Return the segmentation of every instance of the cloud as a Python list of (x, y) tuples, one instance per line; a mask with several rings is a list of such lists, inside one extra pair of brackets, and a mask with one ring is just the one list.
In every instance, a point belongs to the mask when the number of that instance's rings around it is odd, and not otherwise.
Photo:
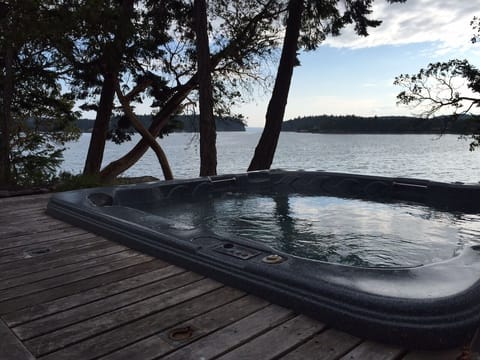
[(461, 51), (473, 47), (470, 41), (473, 31), (470, 26), (470, 22), (475, 15), (480, 15), (477, 1), (439, 0), (410, 0), (405, 3), (395, 4), (389, 4), (384, 0), (377, 0), (373, 7), (372, 19), (379, 19), (383, 21), (382, 25), (370, 30), (370, 35), (366, 37), (360, 37), (354, 33), (352, 27), (345, 28), (342, 34), (338, 37), (332, 37), (326, 40), (326, 44), (333, 47), (362, 48), (386, 45), (400, 45), (430, 42), (436, 43), (436, 50), (446, 53), (453, 51)]

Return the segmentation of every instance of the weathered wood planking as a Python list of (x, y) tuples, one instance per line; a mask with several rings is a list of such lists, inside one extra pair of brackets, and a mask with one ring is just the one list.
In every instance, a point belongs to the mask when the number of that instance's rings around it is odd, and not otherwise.
[(285, 356), (283, 359), (288, 360), (301, 360), (309, 358), (314, 354), (316, 359), (329, 360), (336, 360), (349, 352), (361, 342), (361, 339), (334, 329), (328, 329), (325, 331), (320, 333)]
[[(285, 308), (271, 304), (260, 310), (210, 334), (194, 342), (188, 344), (163, 357), (165, 359), (196, 359), (200, 358), (209, 359), (225, 354), (232, 349), (236, 348), (282, 324), (295, 316), (293, 312)], [(146, 350), (155, 353), (159, 351), (155, 337), (145, 339), (147, 340), (141, 343), (147, 345)], [(135, 343), (135, 352), (138, 352), (137, 359), (143, 354), (143, 349)], [(131, 354), (129, 347), (118, 351), (119, 354)], [(119, 356), (114, 359), (122, 358)]]
[(328, 327), (320, 322), (240, 291), (125, 247), (45, 215), (44, 211), (49, 195), (0, 198), (0, 359), (38, 359), (48, 360), (75, 359), (123, 359), (136, 360), (161, 359), (286, 359), (352, 360), (359, 359), (412, 360), (455, 359), (461, 353), (460, 349), (438, 352), (412, 352), (396, 347), (364, 340)]
[[(19, 246), (21, 248), (11, 248), (0, 250), (0, 264), (2, 264), (34, 257), (38, 257), (62, 251), (66, 252), (74, 249), (80, 247), (88, 246), (99, 241), (97, 237), (90, 233), (81, 233), (78, 235), (73, 235), (61, 238), (62, 239), (48, 240), (33, 245)], [(58, 254), (56, 256), (61, 257), (65, 254)]]
[(158, 268), (162, 265), (159, 259), (147, 262), (143, 262), (138, 265), (135, 265), (128, 268), (130, 277), (110, 283), (57, 299), (35, 305), (4, 315), (4, 319), (7, 324), (12, 327), (24, 323), (29, 322), (63, 311), (67, 310), (124, 292), (125, 291), (136, 288), (172, 275), (186, 271), (171, 265)]
[(200, 279), (199, 275), (190, 272), (186, 272), (144, 286), (123, 292), (114, 297), (109, 297), (98, 300), (91, 303), (36, 320), (26, 324), (13, 328), (13, 330), (20, 339), (26, 339), (38, 336), (75, 323), (122, 308), (129, 305), (172, 290), (192, 282)]
[(0, 358), (3, 360), (34, 360), (35, 358), (27, 349), (18, 338), (15, 337), (7, 326), (0, 319)]

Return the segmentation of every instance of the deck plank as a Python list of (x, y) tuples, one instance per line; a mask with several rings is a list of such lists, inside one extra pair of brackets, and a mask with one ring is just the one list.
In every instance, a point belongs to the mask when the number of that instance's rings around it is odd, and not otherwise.
[(175, 276), (142, 286), (113, 296), (98, 300), (70, 310), (65, 311), (24, 324), (13, 328), (14, 333), (22, 340), (35, 337), (84, 320), (113, 311), (138, 302), (164, 293), (191, 283), (201, 279), (200, 275), (190, 272), (185, 272)]
[(400, 348), (384, 344), (376, 343), (378, 342), (365, 341), (360, 344), (341, 358), (341, 360), (362, 360), (366, 359), (387, 360), (395, 360), (399, 359), (404, 355), (406, 351)]
[(56, 230), (64, 228), (71, 228), (71, 225), (65, 223), (61, 223), (53, 222), (48, 221), (43, 223), (33, 225), (31, 224), (27, 226), (9, 225), (3, 225), (0, 229), (0, 239), (4, 239), (13, 238), (26, 235), (31, 235), (35, 236), (52, 230)]
[(223, 285), (209, 279), (203, 279), (165, 293), (151, 297), (147, 299), (108, 313), (46, 334), (25, 342), (35, 355), (39, 356), (56, 350), (108, 330), (119, 326), (134, 320), (173, 306), (179, 302), (183, 302), (203, 294), (215, 290)]
[(0, 249), (4, 250), (7, 249), (16, 250), (13, 248), (24, 246), (35, 246), (41, 243), (55, 239), (61, 240), (71, 236), (84, 235), (86, 234), (91, 235), (93, 234), (88, 232), (87, 231), (79, 228), (76, 228), (70, 225), (65, 225), (65, 226), (52, 230), (42, 233), (38, 233), (34, 234), (30, 233), (19, 236), (12, 238), (0, 238)]
[(63, 360), (80, 359), (89, 360), (109, 353), (149, 336), (175, 326), (199, 315), (207, 312), (220, 306), (245, 296), (243, 292), (231, 288), (221, 287), (214, 291), (208, 292), (199, 296), (193, 296), (182, 303), (179, 303), (171, 307), (165, 308), (161, 311), (142, 318), (138, 316), (137, 319), (109, 331), (70, 346), (45, 356), (42, 360)]
[[(20, 310), (3, 316), (4, 321), (11, 327), (41, 318), (46, 317), (59, 312), (64, 311), (86, 304), (133, 289), (185, 272), (184, 269), (172, 265), (168, 265), (158, 268), (161, 264), (159, 260), (153, 260), (153, 261), (132, 267), (132, 277), (124, 279), (75, 294)], [(140, 273), (137, 268), (146, 271)]]
[[(134, 260), (147, 261), (152, 259), (148, 256), (140, 255), (133, 251), (125, 251), (96, 259), (89, 262), (76, 263), (69, 266), (65, 266), (60, 269), (55, 269), (56, 276), (46, 278), (36, 282), (5, 289), (0, 292), (0, 301), (5, 301), (14, 298), (25, 296), (37, 292), (55, 288), (65, 283), (72, 283), (81, 280), (103, 273), (111, 271), (111, 265), (118, 261), (122, 261), (128, 258), (137, 258)], [(66, 270), (63, 272), (60, 270)]]
[(19, 339), (15, 337), (15, 336), (5, 324), (0, 319), (0, 358), (3, 360), (35, 360), (35, 358), (27, 349)]
[[(25, 232), (37, 232), (44, 228), (49, 229), (53, 229), (56, 227), (63, 226), (66, 224), (58, 219), (46, 216), (36, 216), (32, 219), (30, 219), (27, 213), (24, 217), (22, 214), (13, 214), (10, 216), (5, 216), (1, 218), (1, 221), (4, 225), (6, 229), (12, 228), (17, 230), (21, 230)], [(1, 230), (2, 237), (9, 237), (8, 231)]]
[[(103, 359), (113, 360), (130, 359), (147, 360), (162, 357), (166, 354), (193, 342), (217, 330), (249, 315), (267, 306), (269, 302), (250, 295), (239, 299), (177, 325), (173, 328), (167, 329), (147, 338), (137, 342), (130, 346), (108, 355)], [(173, 358), (184, 359), (187, 357), (177, 354)], [(176, 339), (173, 334), (179, 334), (180, 338)], [(186, 336), (183, 340), (181, 335)]]
[(356, 337), (334, 329), (329, 329), (317, 335), (310, 340), (293, 351), (285, 355), (281, 360), (305, 360), (303, 359), (333, 360), (337, 359), (349, 352), (353, 348), (359, 344), (362, 340)]
[[(47, 255), (40, 259), (36, 258), (27, 259), (11, 263), (0, 265), (0, 281), (25, 275), (70, 265), (76, 263), (82, 263), (82, 262), (125, 251), (128, 249), (121, 245), (117, 245), (110, 242), (102, 240), (89, 246), (79, 248), (73, 253), (67, 256), (61, 257), (56, 256), (56, 254)], [(0, 300), (2, 297), (0, 292), (0, 294)]]
[[(0, 264), (8, 263), (34, 257), (38, 258), (50, 254), (57, 253), (63, 251), (71, 251), (77, 248), (84, 247), (98, 241), (98, 237), (96, 235), (89, 233), (82, 233), (80, 234), (66, 237), (54, 240), (50, 239), (40, 243), (32, 244), (0, 250)], [(56, 256), (61, 256), (64, 254), (56, 254)]]
[[(402, 360), (461, 360), (465, 359), (460, 356), (462, 353), (462, 348), (457, 348), (459, 349), (455, 349), (447, 350), (442, 352), (436, 351), (414, 351), (409, 353), (404, 357), (402, 357)], [(468, 357), (464, 357), (468, 360), (476, 360), (480, 359), (480, 357), (475, 358), (473, 356), (469, 359)]]
[(97, 268), (90, 268), (84, 272), (83, 279), (75, 281), (71, 283), (65, 283), (59, 282), (57, 287), (43, 290), (35, 293), (35, 296), (28, 295), (18, 298), (11, 299), (0, 303), (0, 314), (5, 314), (48, 301), (56, 299), (73, 294), (105, 284), (120, 278), (124, 278), (130, 274), (132, 266), (150, 261), (150, 258), (143, 255), (136, 255), (117, 261), (115, 261)]
[(40, 202), (46, 204), (51, 195), (52, 194), (48, 193), (46, 194), (24, 195), (20, 196), (4, 197), (0, 197), (0, 207), (9, 206), (7, 205), (21, 206), (21, 204), (27, 204), (25, 205), (31, 204), (36, 202)]
[[(79, 241), (74, 244), (65, 245), (68, 247), (62, 251), (62, 249), (55, 251), (55, 248), (51, 248), (47, 245), (32, 247), (26, 252), (16, 252), (16, 258), (11, 261), (5, 261), (0, 264), (1, 278), (6, 279), (27, 274), (33, 272), (41, 271), (44, 268), (51, 268), (60, 267), (66, 264), (83, 261), (84, 257), (89, 258), (83, 253), (92, 253), (98, 250), (114, 247), (120, 252), (128, 248), (119, 246), (105, 239), (96, 237), (88, 238), (84, 241)], [(75, 257), (76, 254), (81, 255), (80, 257)], [(57, 254), (58, 251), (63, 253)], [(73, 261), (77, 259), (79, 261)]]
[[(76, 281), (81, 279), (90, 277), (101, 273), (102, 269), (107, 273), (109, 270), (108, 264), (133, 257), (140, 256), (146, 260), (152, 259), (147, 255), (139, 255), (136, 251), (125, 250), (86, 260), (87, 261), (78, 262), (63, 266), (36, 272), (12, 278), (5, 280), (1, 286), (0, 297), (4, 291), (8, 293), (17, 291), (26, 294), (44, 289), (61, 285), (63, 279), (63, 283), (74, 280)], [(79, 273), (72, 275), (69, 274), (79, 271), (83, 271), (83, 273)], [(91, 269), (88, 273), (84, 272), (87, 269)], [(15, 287), (21, 289), (11, 289)], [(18, 297), (20, 294), (16, 294)]]
[[(272, 304), (232, 324), (173, 352), (161, 358), (166, 360), (187, 359), (212, 359), (240, 346), (292, 318), (294, 314), (291, 310)], [(123, 351), (127, 354), (131, 354), (126, 347)], [(137, 344), (131, 346), (133, 350), (138, 348)], [(115, 357), (111, 358), (106, 358), (109, 360), (115, 359)]]
[(27, 219), (29, 223), (30, 222), (41, 221), (60, 221), (57, 219), (50, 219), (43, 216), (45, 213), (45, 209), (43, 203), (38, 205), (29, 207), (24, 209), (17, 209), (12, 211), (6, 210), (6, 212), (0, 214), (0, 219), (3, 223), (5, 221), (11, 224), (18, 224), (25, 223)]
[(325, 325), (315, 320), (306, 317), (302, 315), (298, 315), (292, 319), (259, 336), (247, 343), (219, 357), (219, 359), (226, 360), (255, 359), (262, 359), (266, 360), (276, 358), (305, 342), (325, 327)]

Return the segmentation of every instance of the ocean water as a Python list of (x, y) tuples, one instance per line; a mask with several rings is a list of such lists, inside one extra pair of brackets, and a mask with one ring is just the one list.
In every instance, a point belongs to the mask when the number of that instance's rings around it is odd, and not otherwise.
[[(411, 177), (450, 182), (458, 181), (478, 184), (480, 180), (480, 151), (468, 152), (468, 141), (458, 139), (457, 135), (447, 135), (440, 137), (433, 135), (351, 135), (293, 133), (282, 133), (272, 167), (290, 170), (319, 170), (376, 175)], [(218, 174), (245, 172), (253, 155), (255, 147), (260, 136), (260, 130), (243, 132), (225, 132), (217, 134)], [(175, 133), (159, 141), (167, 155), (175, 178), (188, 178), (197, 177), (199, 173), (199, 156), (198, 135), (189, 133)], [(91, 134), (83, 134), (78, 142), (69, 143), (62, 169), (75, 173), (82, 172)], [(162, 179), (163, 177), (160, 166), (153, 152), (149, 150), (141, 160), (124, 174), (128, 176), (141, 176), (150, 175)], [(134, 146), (134, 141), (118, 145), (108, 142), (103, 163), (105, 165), (121, 156)]]

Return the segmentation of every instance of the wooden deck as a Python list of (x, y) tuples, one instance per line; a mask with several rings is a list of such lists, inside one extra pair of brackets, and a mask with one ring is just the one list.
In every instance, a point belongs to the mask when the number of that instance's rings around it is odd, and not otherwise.
[(45, 210), (49, 195), (39, 195), (0, 199), (0, 359), (83, 359), (213, 359), (373, 359), (436, 359), (456, 359), (462, 352), (458, 349), (441, 352), (414, 352), (357, 338), (292, 311), (186, 270), (132, 250), (101, 237), (47, 216)]

